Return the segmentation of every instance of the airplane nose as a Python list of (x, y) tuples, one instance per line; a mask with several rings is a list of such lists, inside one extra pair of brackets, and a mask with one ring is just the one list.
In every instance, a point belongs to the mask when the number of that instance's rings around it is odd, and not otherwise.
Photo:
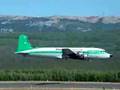
[(113, 57), (112, 53), (111, 55), (110, 53), (110, 58)]

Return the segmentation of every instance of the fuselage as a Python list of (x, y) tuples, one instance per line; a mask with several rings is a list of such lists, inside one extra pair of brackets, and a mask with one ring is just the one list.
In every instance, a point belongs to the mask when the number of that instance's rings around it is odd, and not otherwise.
[(74, 53), (79, 56), (83, 55), (85, 59), (86, 58), (108, 58), (112, 57), (112, 55), (108, 53), (103, 49), (99, 48), (92, 48), (80, 47), (82, 48), (76, 47), (44, 47), (40, 48), (34, 48), (29, 50), (25, 50), (18, 53), (27, 53), (28, 55), (32, 55), (39, 56), (37, 55), (42, 56), (46, 56), (50, 57), (63, 58), (62, 54), (63, 56), (63, 49), (68, 49), (72, 51)]

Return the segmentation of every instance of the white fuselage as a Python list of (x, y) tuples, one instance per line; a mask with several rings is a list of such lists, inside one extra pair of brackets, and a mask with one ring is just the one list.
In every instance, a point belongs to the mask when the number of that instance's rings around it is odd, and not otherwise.
[(83, 55), (85, 59), (86, 58), (110, 58), (112, 55), (104, 51), (106, 50), (99, 48), (92, 48), (80, 47), (82, 48), (74, 47), (75, 48), (71, 47), (43, 47), (41, 48), (34, 48), (29, 50), (21, 51), (21, 53), (28, 53), (28, 55), (35, 55), (46, 56), (60, 58), (64, 58), (62, 57), (63, 53), (62, 50), (64, 49), (68, 49), (74, 53), (75, 54), (79, 56)]

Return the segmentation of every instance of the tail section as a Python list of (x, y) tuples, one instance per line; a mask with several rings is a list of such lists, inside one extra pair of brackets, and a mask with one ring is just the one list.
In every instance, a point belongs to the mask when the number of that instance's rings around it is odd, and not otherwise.
[(32, 47), (29, 41), (28, 42), (28, 37), (26, 35), (22, 34), (19, 36), (18, 45), (18, 47), (16, 52), (18, 52), (26, 50), (32, 49)]

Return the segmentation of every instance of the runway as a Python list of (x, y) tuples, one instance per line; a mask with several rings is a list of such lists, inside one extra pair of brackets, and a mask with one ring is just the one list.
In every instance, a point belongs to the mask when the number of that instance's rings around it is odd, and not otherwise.
[(31, 88), (29, 87), (38, 88), (100, 88), (115, 89), (120, 89), (120, 83), (116, 83), (106, 82), (107, 83), (103, 82), (68, 82), (54, 81), (1, 81), (0, 84), (0, 88)]

